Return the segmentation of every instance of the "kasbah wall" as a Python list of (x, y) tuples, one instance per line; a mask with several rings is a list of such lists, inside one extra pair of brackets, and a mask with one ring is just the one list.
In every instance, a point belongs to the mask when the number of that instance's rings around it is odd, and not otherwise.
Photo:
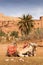
[[(19, 35), (20, 35), (20, 31), (17, 24), (20, 20), (19, 17), (17, 17), (5, 16), (4, 14), (0, 14), (0, 30), (4, 31), (6, 33), (13, 31), (19, 31)], [(39, 20), (34, 20), (34, 24), (33, 22), (34, 25), (34, 29), (39, 28), (43, 28), (43, 16), (41, 16)]]

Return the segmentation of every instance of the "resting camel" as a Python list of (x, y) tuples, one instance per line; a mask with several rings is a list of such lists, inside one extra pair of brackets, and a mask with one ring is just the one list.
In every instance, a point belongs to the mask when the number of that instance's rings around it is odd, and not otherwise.
[(34, 56), (36, 51), (36, 49), (38, 45), (35, 43), (31, 43), (29, 44), (24, 48), (20, 49), (22, 50), (17, 50), (19, 49), (13, 46), (15, 45), (11, 45), (7, 50), (7, 56), (12, 56), (12, 55), (21, 57), (30, 56)]
[(39, 47), (43, 47), (43, 46), (39, 45), (35, 43), (29, 43), (28, 45), (20, 50), (18, 50), (18, 49), (15, 44), (15, 46), (13, 45), (11, 45), (7, 50), (7, 56), (13, 56), (11, 55), (15, 56), (22, 57), (28, 56), (26, 57), (31, 56), (35, 56), (35, 54), (38, 46)]
[(20, 51), (17, 50), (18, 54), (21, 58), (22, 57), (28, 56), (26, 57), (30, 56), (34, 56), (35, 53), (38, 45), (35, 43), (30, 43), (29, 46), (28, 46), (25, 48), (24, 48)]

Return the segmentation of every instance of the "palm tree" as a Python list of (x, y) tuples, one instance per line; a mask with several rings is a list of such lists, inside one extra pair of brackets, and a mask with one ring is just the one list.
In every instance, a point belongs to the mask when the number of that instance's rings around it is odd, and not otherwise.
[(31, 31), (33, 27), (33, 23), (32, 16), (28, 14), (29, 15), (23, 15), (22, 19), (21, 17), (20, 19), (21, 19), (18, 23), (19, 28), (21, 32), (21, 34), (27, 37), (30, 32)]

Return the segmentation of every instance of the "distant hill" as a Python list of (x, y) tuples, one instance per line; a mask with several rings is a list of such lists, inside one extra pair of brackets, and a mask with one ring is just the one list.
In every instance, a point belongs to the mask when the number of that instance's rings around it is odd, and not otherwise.
[(14, 31), (18, 31), (18, 27), (17, 24), (20, 19), (18, 18), (20, 17), (16, 17), (6, 16), (4, 14), (0, 14), (0, 30), (2, 30), (6, 33), (16, 30)]

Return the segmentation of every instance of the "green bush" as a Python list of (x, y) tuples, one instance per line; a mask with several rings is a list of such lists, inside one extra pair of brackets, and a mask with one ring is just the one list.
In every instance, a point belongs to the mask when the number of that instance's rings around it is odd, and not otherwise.
[(6, 36), (6, 35), (1, 29), (0, 32), (0, 36)]
[(12, 36), (16, 38), (18, 38), (18, 31), (14, 31), (12, 32), (11, 32), (10, 36)]

